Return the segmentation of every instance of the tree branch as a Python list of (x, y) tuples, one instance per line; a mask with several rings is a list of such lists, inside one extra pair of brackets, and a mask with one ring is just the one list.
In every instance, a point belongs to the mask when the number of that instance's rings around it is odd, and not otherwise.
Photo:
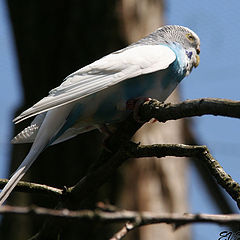
[(196, 157), (201, 160), (216, 180), (230, 195), (237, 203), (237, 204), (240, 209), (240, 186), (237, 182), (233, 180), (229, 174), (227, 174), (218, 162), (218, 161), (213, 158), (206, 146), (195, 146), (180, 144), (165, 144), (145, 145), (141, 145), (131, 142), (123, 147), (108, 161), (96, 170), (91, 172), (77, 183), (74, 187), (68, 189), (68, 191), (82, 200), (86, 198), (89, 194), (89, 192), (96, 191), (103, 183), (107, 181), (110, 177), (121, 164), (129, 158), (155, 157), (160, 158), (168, 156), (183, 157)]
[(229, 174), (227, 174), (217, 160), (213, 158), (206, 146), (195, 146), (180, 144), (156, 144), (154, 145), (139, 145), (131, 149), (131, 153), (134, 158), (145, 157), (157, 157), (159, 158), (167, 156), (186, 157), (195, 157), (201, 161), (202, 161), (211, 174), (216, 180), (229, 194), (237, 203), (239, 210), (240, 208), (240, 186), (237, 182), (233, 180)]
[(218, 214), (193, 214), (187, 213), (183, 214), (177, 213), (168, 213), (138, 212), (125, 210), (121, 210), (110, 212), (99, 210), (88, 210), (72, 211), (65, 209), (58, 210), (32, 206), (31, 207), (4, 206), (0, 208), (0, 214), (10, 214), (33, 215), (46, 217), (50, 217), (75, 220), (81, 220), (85, 219), (95, 221), (99, 221), (109, 223), (120, 223), (128, 221), (131, 222), (136, 222), (140, 226), (151, 224), (162, 223), (173, 223), (183, 225), (181, 224), (197, 223), (204, 222), (222, 224), (240, 224), (240, 214), (224, 214), (226, 215)]
[(142, 120), (147, 121), (152, 118), (156, 118), (159, 122), (165, 122), (169, 120), (175, 120), (183, 118), (190, 117), (208, 115), (223, 116), (227, 117), (240, 118), (240, 101), (235, 101), (226, 99), (208, 98), (200, 98), (202, 99), (188, 100), (184, 101), (180, 103), (172, 104), (174, 103), (164, 103), (154, 99), (147, 101), (141, 106), (140, 111), (140, 115)]
[[(14, 191), (24, 192), (31, 193), (35, 193), (46, 194), (50, 196), (58, 197), (63, 195), (64, 194), (66, 190), (64, 189), (60, 189), (41, 184), (34, 183), (22, 181), (20, 181), (15, 188)], [(0, 179), (0, 189), (1, 189), (7, 184), (8, 180), (9, 179)]]

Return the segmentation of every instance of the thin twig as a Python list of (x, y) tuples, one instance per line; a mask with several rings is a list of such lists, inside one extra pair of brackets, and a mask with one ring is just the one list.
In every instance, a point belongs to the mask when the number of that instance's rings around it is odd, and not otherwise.
[[(65, 189), (61, 189), (53, 187), (48, 186), (43, 184), (32, 183), (30, 182), (20, 181), (17, 185), (14, 190), (17, 191), (22, 192), (35, 193), (46, 194), (50, 196), (53, 196), (57, 197), (61, 196), (65, 193)], [(8, 180), (6, 179), (0, 179), (0, 189), (1, 189), (7, 184)]]
[(33, 206), (31, 207), (2, 206), (0, 209), (0, 214), (10, 214), (33, 215), (47, 217), (53, 217), (62, 219), (81, 220), (86, 219), (95, 221), (99, 221), (109, 223), (119, 223), (128, 221), (131, 222), (136, 222), (139, 226), (151, 224), (164, 223), (170, 223), (185, 224), (205, 222), (211, 223), (224, 224), (240, 224), (240, 214), (228, 214), (224, 215), (220, 214), (193, 214), (187, 213), (183, 214), (179, 213), (172, 213), (140, 212), (121, 210), (113, 212), (107, 212), (100, 210), (87, 210), (73, 211), (66, 209), (57, 210)]
[(128, 232), (134, 229), (139, 226), (139, 223), (137, 222), (127, 222), (121, 229), (110, 238), (110, 240), (120, 240), (126, 236)]

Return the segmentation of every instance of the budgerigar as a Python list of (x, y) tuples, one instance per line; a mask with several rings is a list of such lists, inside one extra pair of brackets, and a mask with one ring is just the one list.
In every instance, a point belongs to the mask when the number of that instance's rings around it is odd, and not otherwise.
[(82, 68), (65, 78), (60, 86), (50, 91), (48, 96), (44, 98), (13, 120), (17, 123), (27, 118), (37, 115), (29, 127), (26, 128), (11, 141), (14, 143), (22, 143), (33, 142), (32, 146), (27, 156), (11, 178), (0, 194), (0, 204), (1, 206), (8, 196), (38, 156), (46, 147), (69, 139), (81, 133), (95, 129), (105, 124), (111, 124), (123, 120), (129, 112), (126, 109), (127, 101), (141, 97), (150, 97), (154, 98), (158, 97), (159, 101), (164, 101), (171, 93), (182, 79), (190, 73), (193, 67), (197, 67), (199, 63), (200, 43), (199, 37), (192, 31), (185, 27), (174, 25), (168, 25), (160, 28), (151, 34), (121, 50), (112, 53)]

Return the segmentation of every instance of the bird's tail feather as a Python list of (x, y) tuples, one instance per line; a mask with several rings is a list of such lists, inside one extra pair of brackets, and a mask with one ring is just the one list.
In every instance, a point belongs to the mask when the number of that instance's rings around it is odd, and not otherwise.
[(43, 149), (39, 149), (39, 151), (35, 151), (33, 150), (29, 152), (29, 153), (21, 164), (18, 168), (14, 173), (6, 185), (3, 189), (0, 194), (0, 206), (1, 206), (15, 187), (20, 180), (25, 174), (35, 160), (38, 156), (42, 150)]
[(2, 205), (9, 195), (14, 188), (38, 156), (44, 149), (49, 143), (51, 139), (61, 128), (65, 122), (67, 118), (67, 117), (72, 109), (72, 105), (68, 103), (68, 105), (63, 106), (47, 112), (46, 116), (38, 132), (34, 142), (30, 150), (30, 151), (24, 160), (16, 171), (12, 176), (7, 184), (3, 189), (0, 194), (0, 206)]

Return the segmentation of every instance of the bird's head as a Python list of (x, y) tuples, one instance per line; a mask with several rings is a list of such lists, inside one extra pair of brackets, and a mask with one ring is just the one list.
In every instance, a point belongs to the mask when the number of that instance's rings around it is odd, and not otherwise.
[(188, 64), (187, 65), (187, 73), (188, 75), (191, 71), (194, 66), (195, 68), (199, 65), (200, 59), (199, 55), (200, 53), (200, 40), (196, 33), (193, 32), (193, 31), (186, 27), (175, 25), (168, 25), (158, 29), (158, 36), (160, 33), (161, 39), (165, 39), (165, 43), (171, 44), (175, 44), (177, 43), (181, 45), (184, 49), (186, 54)]
[(138, 43), (151, 44), (164, 44), (168, 45), (173, 46), (181, 45), (185, 52), (186, 64), (187, 64), (186, 68), (187, 72), (186, 75), (188, 75), (191, 71), (194, 66), (195, 68), (199, 65), (200, 59), (199, 55), (200, 53), (200, 40), (196, 33), (193, 32), (193, 31), (186, 27), (175, 25), (167, 25), (158, 29), (154, 32), (149, 35), (145, 38), (139, 41)]
[(185, 27), (180, 27), (181, 31), (179, 31), (179, 40), (178, 40), (180, 43), (185, 49), (186, 54), (189, 60), (190, 64), (196, 68), (199, 64), (200, 60), (199, 53), (200, 55), (200, 40), (196, 33), (195, 33), (191, 30)]

